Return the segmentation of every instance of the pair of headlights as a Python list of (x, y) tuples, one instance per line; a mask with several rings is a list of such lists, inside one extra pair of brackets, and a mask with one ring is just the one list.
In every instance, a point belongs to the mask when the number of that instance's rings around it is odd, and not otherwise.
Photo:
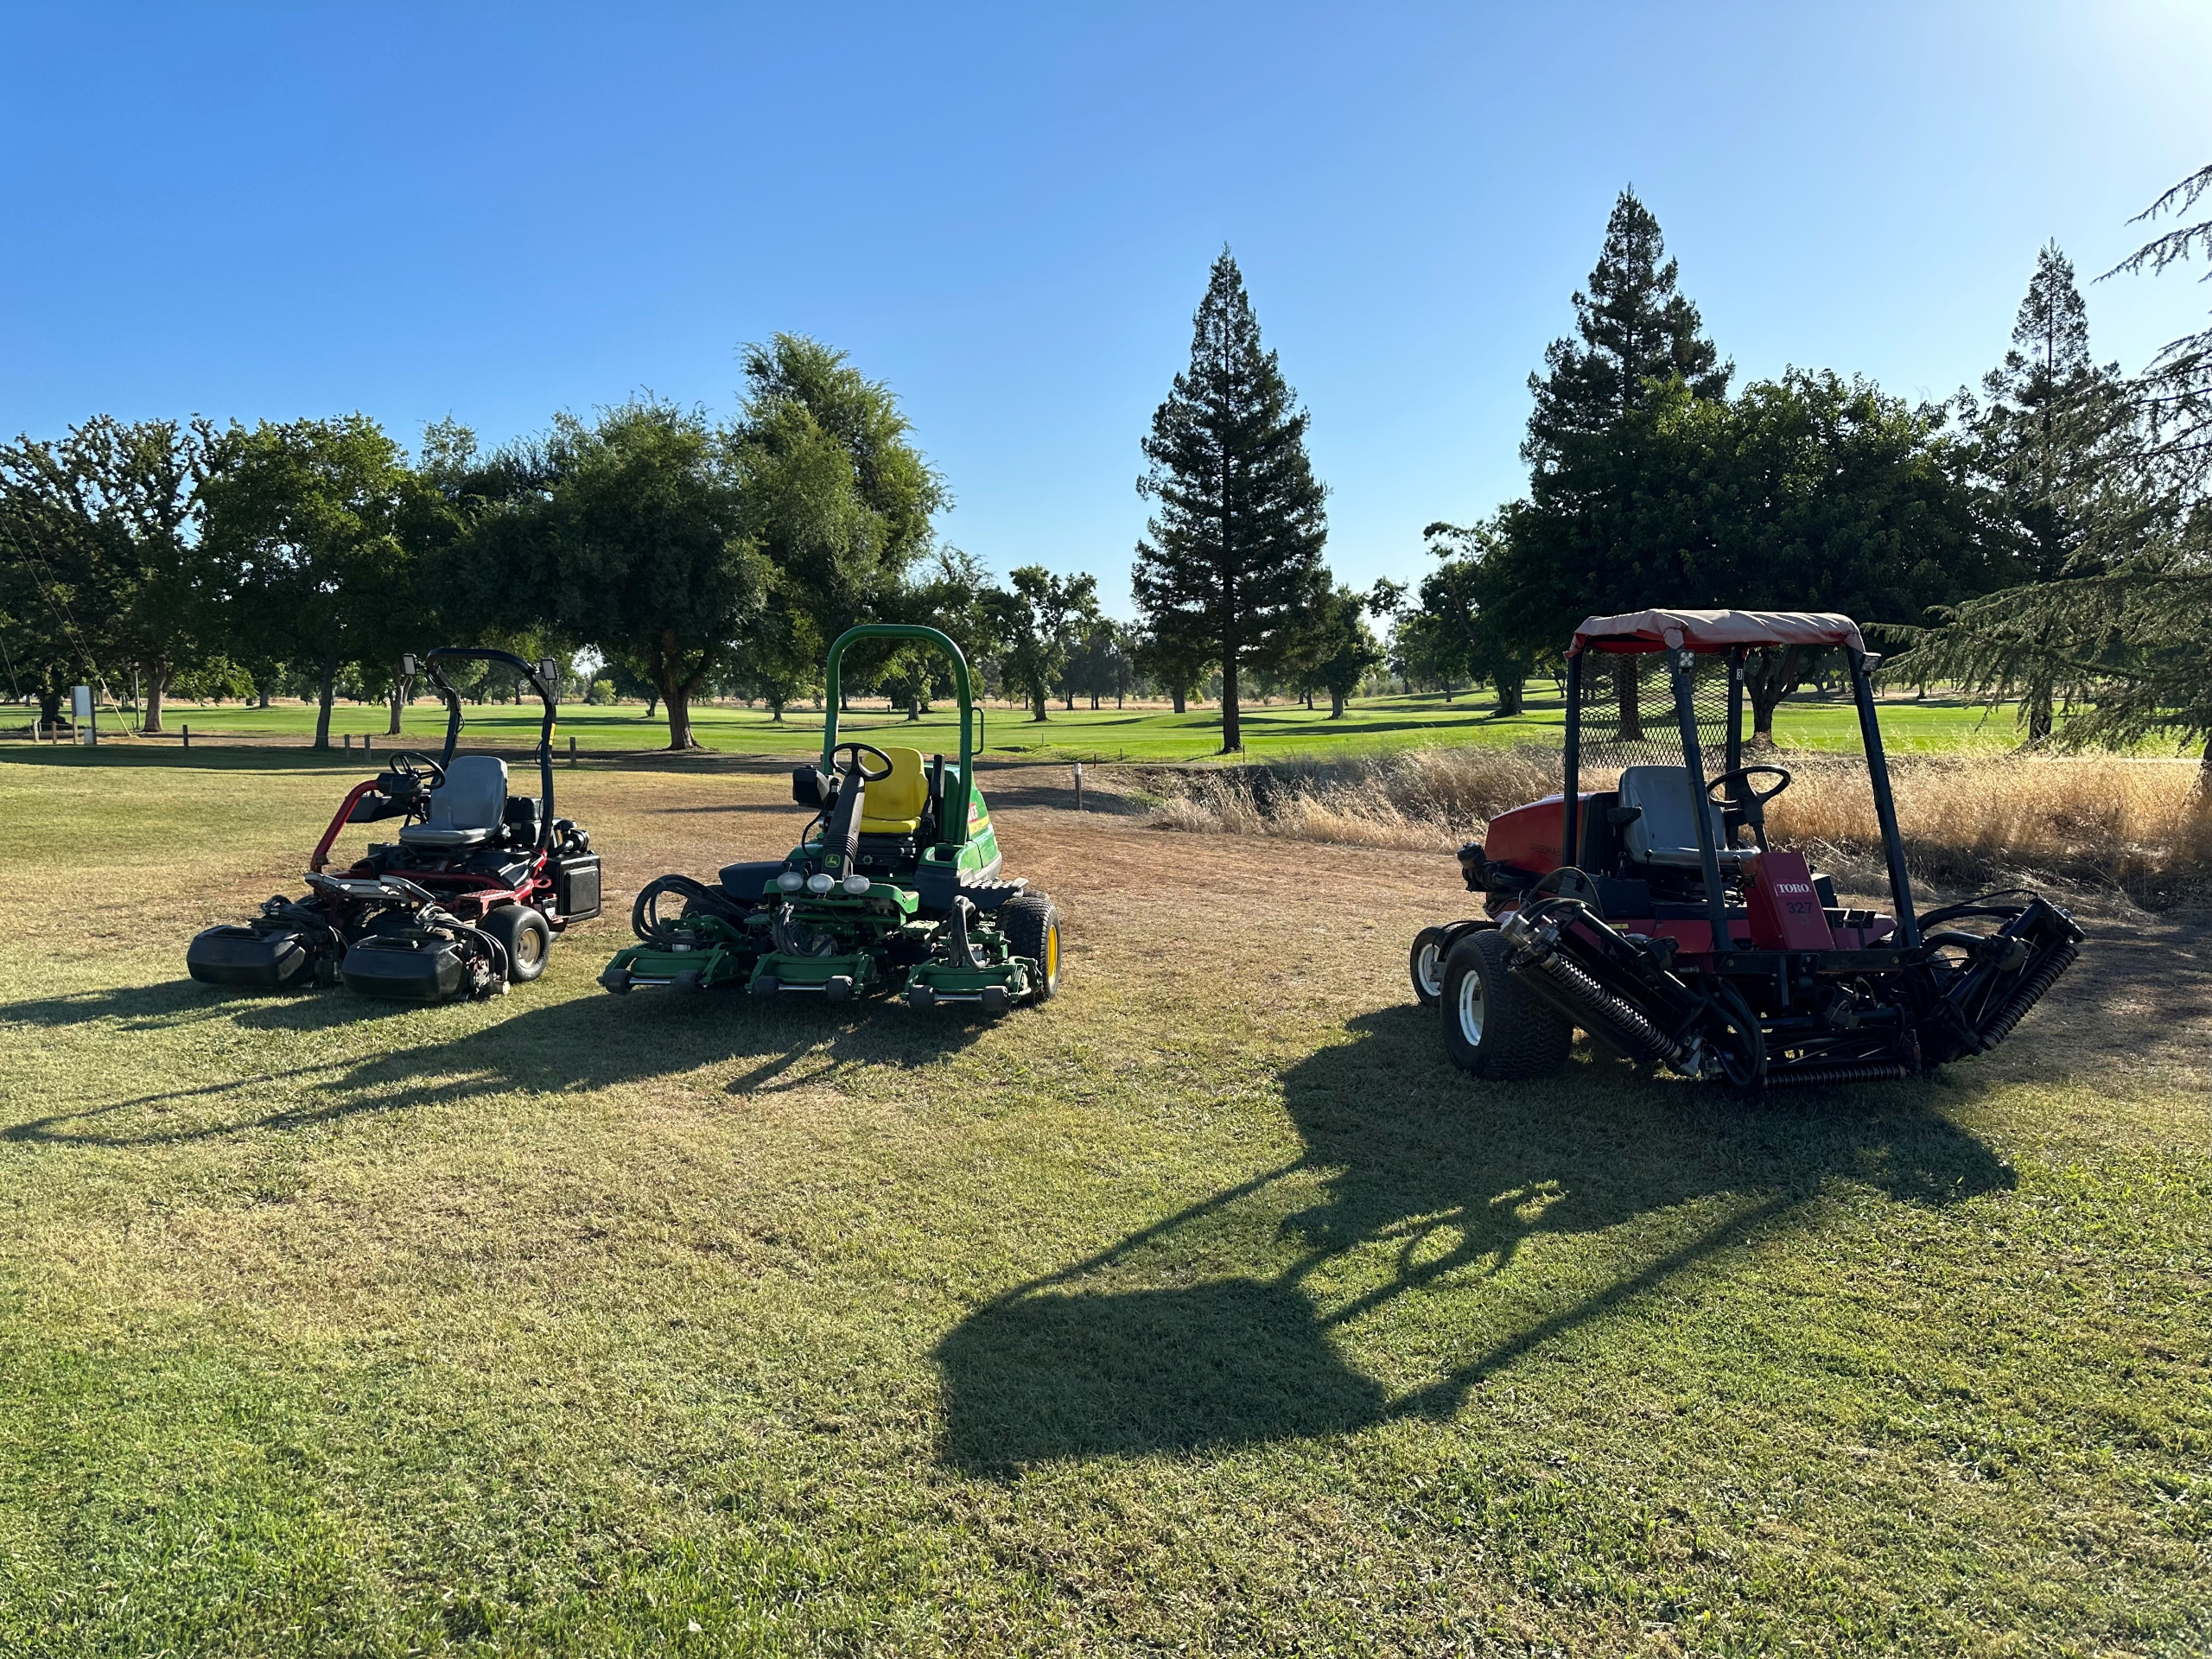
[(856, 896), (867, 893), (872, 886), (869, 877), (858, 873), (849, 874), (841, 882), (825, 872), (804, 877), (798, 871), (785, 870), (776, 878), (779, 889), (788, 893), (795, 893), (803, 887), (816, 896), (825, 895), (840, 884), (846, 893)]

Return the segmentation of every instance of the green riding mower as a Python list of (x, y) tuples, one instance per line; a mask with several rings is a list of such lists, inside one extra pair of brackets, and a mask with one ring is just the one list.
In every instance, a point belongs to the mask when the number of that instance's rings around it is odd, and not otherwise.
[[(826, 661), (825, 729), (820, 761), (793, 771), (793, 800), (817, 813), (788, 857), (726, 865), (712, 885), (677, 874), (658, 878), (639, 892), (631, 918), (640, 944), (619, 950), (601, 979), (616, 995), (649, 987), (695, 991), (741, 985), (757, 996), (817, 995), (835, 1002), (865, 995), (902, 995), (912, 1007), (965, 1004), (992, 1016), (1053, 995), (1060, 976), (1060, 926), (1056, 907), (1020, 878), (1006, 879), (990, 815), (972, 773), (976, 721), (969, 668), (955, 641), (934, 628), (878, 623), (849, 629), (833, 644)], [(849, 646), (869, 639), (921, 641), (949, 658), (960, 712), (958, 763), (911, 749), (838, 741), (842, 665)]]

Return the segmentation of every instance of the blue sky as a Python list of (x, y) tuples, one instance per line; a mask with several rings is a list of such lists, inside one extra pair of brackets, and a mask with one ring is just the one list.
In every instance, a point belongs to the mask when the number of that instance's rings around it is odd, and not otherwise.
[[(2000, 355), (2038, 245), (2055, 236), (2088, 278), (2141, 239), (2126, 218), (2212, 153), (2212, 5), (2101, 3), (1573, 6), (610, 7), (10, 6), (0, 9), (0, 159), (7, 194), (0, 276), (0, 428), (47, 434), (96, 411), (270, 419), (363, 409), (406, 440), (449, 413), (494, 442), (639, 389), (730, 410), (738, 343), (781, 329), (817, 334), (893, 385), (957, 499), (941, 531), (1000, 571), (1026, 562), (1096, 571), (1111, 607), (1126, 613), (1141, 431), (1180, 362), (1209, 260), (1225, 240), (1242, 263), (1265, 334), (1313, 415), (1312, 448), (1331, 495), (1331, 563), (1349, 580), (1418, 574), (1424, 522), (1475, 518), (1517, 492), (1527, 374), (1569, 319), (1615, 192), (1630, 181), (1659, 217), (1713, 337), (1745, 376), (1796, 364), (1869, 373), (1893, 391), (1942, 397)], [(2186, 270), (2088, 289), (2094, 348), (2129, 367), (2202, 320), (2212, 294)]]

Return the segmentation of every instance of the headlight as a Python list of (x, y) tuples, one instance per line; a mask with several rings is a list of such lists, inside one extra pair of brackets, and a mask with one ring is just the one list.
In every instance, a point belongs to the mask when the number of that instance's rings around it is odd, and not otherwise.
[(868, 893), (872, 885), (870, 879), (863, 874), (855, 873), (848, 875), (842, 885), (848, 894), (859, 895)]
[(828, 874), (818, 873), (806, 878), (806, 887), (810, 893), (819, 895), (828, 893), (834, 884), (831, 877)]
[(777, 884), (780, 890), (788, 893), (798, 892), (804, 883), (804, 878), (798, 871), (787, 869), (779, 874), (777, 879)]

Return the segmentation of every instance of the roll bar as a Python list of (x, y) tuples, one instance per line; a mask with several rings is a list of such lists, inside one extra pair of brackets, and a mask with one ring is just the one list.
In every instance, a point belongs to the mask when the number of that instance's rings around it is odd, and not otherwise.
[(972, 788), (975, 713), (969, 669), (959, 645), (941, 630), (918, 624), (874, 623), (846, 629), (830, 646), (825, 667), (826, 712), (821, 769), (829, 773), (838, 738), (842, 661), (848, 646), (856, 641), (874, 639), (912, 640), (936, 645), (951, 662), (960, 714), (960, 754), (957, 785), (948, 788), (941, 835), (945, 842), (957, 842), (964, 839)]
[(536, 851), (542, 855), (550, 847), (556, 813), (552, 741), (556, 721), (556, 700), (550, 683), (556, 677), (556, 666), (550, 658), (532, 664), (507, 652), (493, 648), (439, 647), (419, 659), (411, 653), (402, 656), (403, 681), (412, 682), (419, 670), (438, 690), (447, 708), (448, 721), (441, 765), (451, 763), (464, 719), (460, 693), (438, 671), (439, 661), (477, 660), (507, 665), (527, 681), (541, 699), (544, 710), (537, 755), (541, 776), (541, 798), (543, 802)]

